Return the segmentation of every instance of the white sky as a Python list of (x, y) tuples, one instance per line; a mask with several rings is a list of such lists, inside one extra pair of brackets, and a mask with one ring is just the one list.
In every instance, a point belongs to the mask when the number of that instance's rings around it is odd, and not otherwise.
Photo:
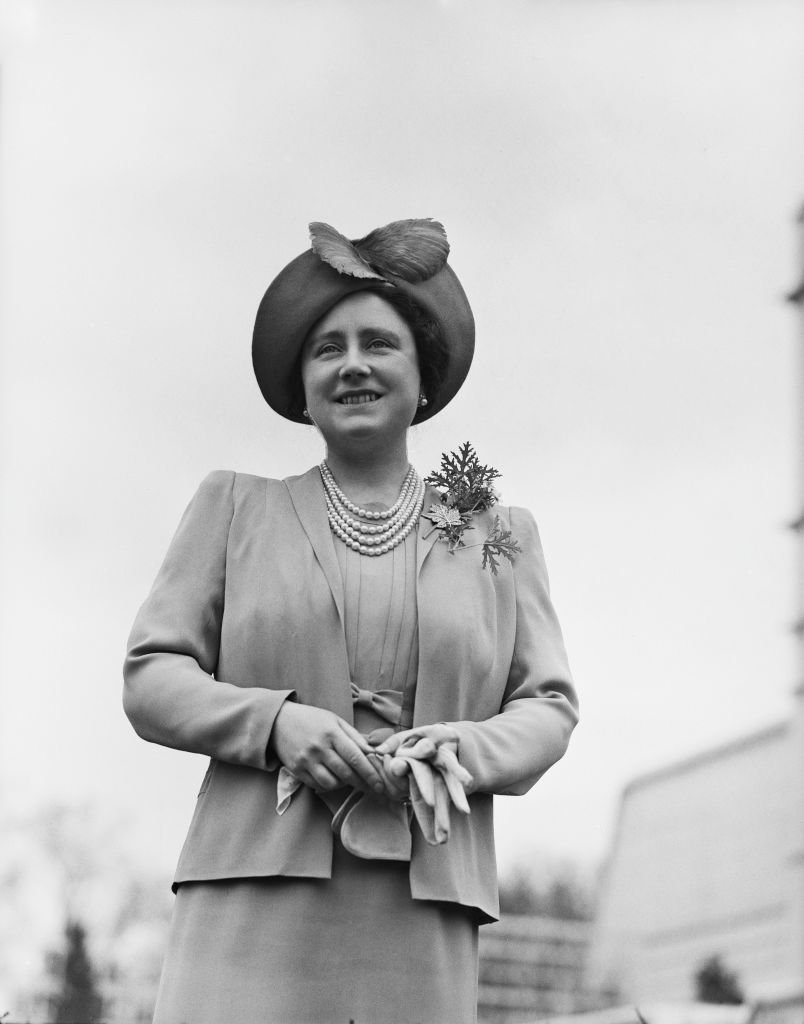
[(314, 433), (280, 420), (264, 405), (250, 370), (250, 334), (259, 298), (274, 273), (307, 245), (307, 221), (322, 218), (353, 237), (400, 216), (442, 219), (479, 327), (477, 355), (468, 383), (447, 411), (413, 434), (412, 459), (423, 473), (466, 438), (501, 471), (504, 501), (532, 507), (540, 526), (585, 716), (567, 757), (528, 797), (499, 801), (498, 836), (503, 867), (541, 851), (591, 862), (607, 848), (620, 787), (634, 774), (788, 714), (793, 683), (793, 542), (783, 525), (796, 514), (794, 415), (795, 317), (782, 298), (797, 278), (794, 218), (804, 196), (804, 4), (779, 2), (379, 0), (7, 2), (2, 9), (2, 576), (0, 813), (26, 812), (49, 801), (91, 799), (127, 826), (145, 864), (171, 872), (204, 767), (199, 758), (148, 746), (135, 737), (120, 711), (120, 666), (128, 630), (189, 497), (207, 470), (220, 467), (277, 476), (303, 471), (321, 457)]

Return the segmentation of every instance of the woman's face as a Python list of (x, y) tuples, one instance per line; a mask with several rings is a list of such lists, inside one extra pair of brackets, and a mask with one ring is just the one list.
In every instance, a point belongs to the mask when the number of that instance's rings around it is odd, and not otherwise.
[(381, 296), (368, 292), (358, 292), (341, 300), (312, 329), (303, 347), (301, 369), (307, 409), (328, 445), (339, 446), (352, 441), (384, 440), (391, 444), (401, 439), (416, 414), (420, 387), (418, 356), (413, 335), (405, 320)]

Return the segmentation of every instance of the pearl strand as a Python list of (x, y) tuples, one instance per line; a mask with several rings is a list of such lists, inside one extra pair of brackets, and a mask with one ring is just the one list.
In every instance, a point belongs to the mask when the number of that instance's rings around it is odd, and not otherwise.
[(418, 477), (413, 466), (410, 466), (404, 479), (400, 495), (395, 504), (385, 511), (372, 511), (361, 508), (350, 501), (337, 484), (325, 459), (319, 466), (320, 471), (327, 490), (337, 498), (339, 503), (355, 515), (365, 519), (374, 520), (385, 520), (393, 517), (403, 502), (406, 488), (410, 486)]
[[(331, 531), (344, 543), (361, 554), (375, 557), (385, 554), (403, 542), (417, 524), (423, 505), (425, 489), (423, 482), (411, 466), (404, 479), (399, 498), (391, 509), (378, 513), (363, 509), (349, 501), (337, 485), (325, 461), (319, 466), (324, 486), (328, 519)], [(387, 520), (380, 525), (374, 525), (361, 522), (348, 515), (346, 509), (374, 521), (381, 518)]]
[(331, 504), (347, 531), (349, 527), (364, 534), (383, 534), (393, 529), (409, 514), (411, 502), (417, 486), (417, 477), (406, 477), (400, 497), (395, 505), (398, 510), (393, 517), (377, 525), (367, 525), (363, 522), (348, 515), (338, 494), (332, 491), (325, 481), (325, 491)]
[(338, 528), (337, 535), (346, 535), (351, 539), (359, 542), (365, 547), (377, 547), (394, 540), (398, 533), (402, 531), (412, 517), (419, 495), (417, 489), (406, 489), (402, 506), (397, 515), (382, 526), (367, 525), (347, 516), (340, 504), (337, 496), (326, 490), (328, 517), (332, 525)]
[(424, 492), (422, 488), (422, 498), (415, 509), (413, 516), (400, 532), (386, 542), (378, 546), (368, 546), (362, 543), (358, 539), (351, 537), (344, 531), (330, 517), (329, 521), (332, 532), (345, 544), (362, 555), (373, 556), (381, 556), (392, 550), (397, 546), (402, 543), (415, 527), (423, 505), (423, 496)]
[(334, 505), (329, 495), (326, 495), (326, 499), (329, 519), (333, 522), (347, 535), (367, 546), (376, 546), (387, 542), (406, 526), (411, 517), (416, 505), (419, 494), (417, 489), (412, 492), (396, 518), (388, 522), (385, 527), (368, 526), (346, 516), (338, 506)]

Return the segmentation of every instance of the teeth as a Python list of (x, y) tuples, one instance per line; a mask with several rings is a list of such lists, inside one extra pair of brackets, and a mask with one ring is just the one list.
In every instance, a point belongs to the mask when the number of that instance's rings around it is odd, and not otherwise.
[(377, 395), (364, 393), (362, 394), (345, 396), (340, 400), (341, 404), (347, 404), (349, 405), (360, 404), (376, 401)]

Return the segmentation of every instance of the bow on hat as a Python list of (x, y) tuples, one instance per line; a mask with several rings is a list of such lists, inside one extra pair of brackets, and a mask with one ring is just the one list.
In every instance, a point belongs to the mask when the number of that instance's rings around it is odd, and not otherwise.
[(323, 260), (339, 272), (353, 277), (393, 283), (394, 276), (410, 283), (422, 282), (434, 276), (445, 265), (450, 249), (445, 230), (441, 223), (430, 218), (399, 220), (372, 231), (362, 239), (351, 241), (328, 224), (321, 222), (311, 222), (309, 226), (312, 250)]

